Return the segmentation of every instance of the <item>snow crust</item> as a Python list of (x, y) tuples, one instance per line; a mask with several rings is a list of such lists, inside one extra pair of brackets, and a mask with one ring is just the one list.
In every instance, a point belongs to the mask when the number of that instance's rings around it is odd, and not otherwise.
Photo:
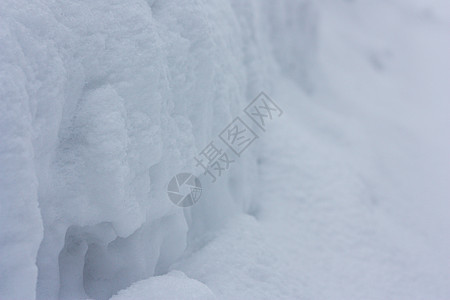
[[(327, 1), (154, 0), (106, 1), (2, 0), (0, 6), (0, 299), (190, 299), (299, 299), (450, 299), (449, 189), (450, 170), (448, 129), (450, 125), (448, 6), (445, 1)], [(218, 183), (206, 186), (200, 203), (184, 210), (172, 205), (165, 191), (170, 178), (181, 171), (195, 172), (193, 158), (261, 91), (265, 91), (287, 112)]]

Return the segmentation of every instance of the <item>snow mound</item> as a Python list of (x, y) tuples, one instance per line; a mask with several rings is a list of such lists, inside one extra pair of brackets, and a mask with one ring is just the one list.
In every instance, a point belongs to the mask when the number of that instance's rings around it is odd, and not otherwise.
[(144, 280), (135, 283), (127, 289), (119, 292), (119, 293), (111, 298), (111, 300), (124, 300), (131, 299), (135, 300), (154, 299), (181, 300), (181, 299), (212, 300), (216, 299), (216, 298), (209, 288), (205, 285), (198, 281), (187, 277), (182, 271), (172, 271), (165, 275), (157, 276)]

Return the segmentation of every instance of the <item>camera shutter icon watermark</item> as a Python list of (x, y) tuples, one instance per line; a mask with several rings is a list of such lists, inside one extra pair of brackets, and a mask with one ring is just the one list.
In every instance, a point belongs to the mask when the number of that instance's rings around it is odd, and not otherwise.
[(192, 174), (188, 173), (180, 173), (173, 177), (169, 182), (167, 190), (169, 198), (175, 205), (182, 207), (188, 207), (193, 205), (198, 202), (202, 193), (202, 189), (201, 184), (199, 179)]

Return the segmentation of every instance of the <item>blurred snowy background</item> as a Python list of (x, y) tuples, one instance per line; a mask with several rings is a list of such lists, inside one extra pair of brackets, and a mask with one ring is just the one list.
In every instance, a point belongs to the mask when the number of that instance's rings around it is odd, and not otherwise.
[[(450, 299), (450, 3), (445, 0), (300, 0), (296, 1), (246, 0), (78, 0), (1, 0), (0, 5), (0, 299), (276, 299)], [(267, 93), (285, 112), (216, 184), (206, 187), (198, 205), (183, 209), (169, 202), (165, 187), (172, 176), (183, 170), (194, 170), (194, 158), (261, 90)]]

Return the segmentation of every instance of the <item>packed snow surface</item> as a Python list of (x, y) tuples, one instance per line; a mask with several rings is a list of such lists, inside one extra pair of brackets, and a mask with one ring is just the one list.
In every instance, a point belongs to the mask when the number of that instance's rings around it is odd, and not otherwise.
[[(289, 1), (150, 0), (106, 1), (2, 0), (0, 10), (0, 299), (257, 299), (450, 299), (450, 133), (450, 6), (445, 0)], [(269, 124), (265, 132), (254, 126), (259, 138), (217, 182), (205, 185), (200, 202), (191, 208), (178, 208), (169, 201), (166, 190), (170, 178), (181, 171), (198, 173), (193, 158), (228, 125), (261, 90), (270, 96), (285, 113)]]

